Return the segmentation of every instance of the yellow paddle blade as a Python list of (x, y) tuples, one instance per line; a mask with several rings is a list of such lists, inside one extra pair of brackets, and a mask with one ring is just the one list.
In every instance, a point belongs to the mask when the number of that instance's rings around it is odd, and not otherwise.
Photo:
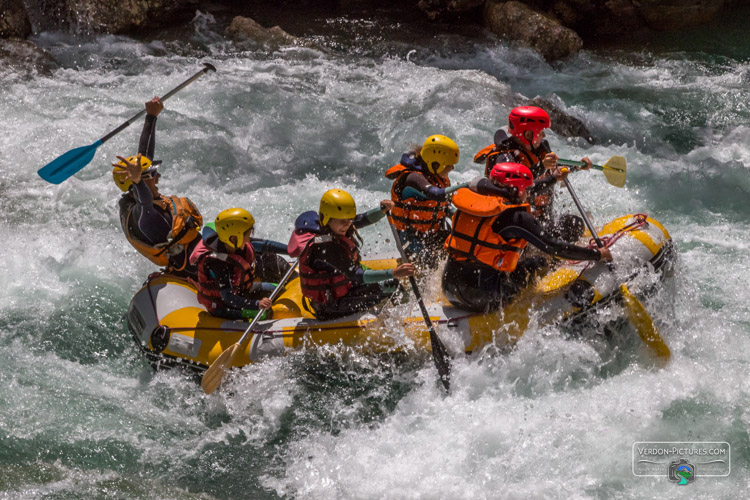
[(613, 156), (602, 166), (602, 170), (608, 182), (612, 185), (620, 188), (624, 187), (626, 179), (626, 161), (624, 157), (618, 156)]
[(629, 318), (642, 341), (663, 365), (669, 361), (671, 354), (670, 350), (664, 341), (645, 308), (638, 298), (631, 293), (625, 284), (621, 284), (620, 290), (624, 299)]
[(221, 353), (209, 367), (204, 374), (201, 381), (201, 386), (205, 394), (210, 394), (218, 388), (222, 381), (225, 374), (231, 367), (235, 357), (240, 348), (240, 343), (235, 343)]

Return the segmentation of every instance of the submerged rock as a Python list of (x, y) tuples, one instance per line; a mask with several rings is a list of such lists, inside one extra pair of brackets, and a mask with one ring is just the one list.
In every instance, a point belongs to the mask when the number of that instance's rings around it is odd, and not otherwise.
[(4, 67), (18, 74), (26, 75), (30, 75), (36, 72), (47, 76), (52, 74), (52, 71), (59, 67), (57, 63), (51, 55), (33, 43), (22, 39), (14, 38), (0, 41), (0, 61)]
[(537, 106), (545, 110), (550, 115), (551, 129), (559, 135), (566, 137), (581, 137), (591, 144), (595, 144), (596, 140), (582, 121), (570, 115), (563, 111), (550, 101), (538, 96), (533, 99), (527, 101), (523, 105)]

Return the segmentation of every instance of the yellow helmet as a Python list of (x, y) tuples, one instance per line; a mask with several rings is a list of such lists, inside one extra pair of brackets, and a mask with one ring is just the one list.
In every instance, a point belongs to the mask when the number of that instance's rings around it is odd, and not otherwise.
[(425, 142), (420, 152), (420, 156), (425, 162), (430, 172), (437, 174), (441, 173), (447, 166), (454, 165), (459, 161), (459, 149), (456, 143), (448, 137), (443, 135), (431, 135)]
[(356, 205), (354, 200), (350, 194), (340, 189), (332, 189), (323, 194), (320, 202), (319, 213), (320, 221), (323, 226), (327, 225), (331, 218), (344, 219), (354, 219), (356, 215)]
[[(125, 170), (126, 166), (125, 162), (121, 160), (113, 169), (112, 173), (115, 184), (124, 192), (128, 191), (133, 182), (125, 177)], [(148, 157), (142, 155), (140, 165), (142, 174), (148, 170), (156, 167)], [(138, 160), (138, 156), (131, 156), (126, 159), (130, 163), (137, 163)]]
[[(231, 208), (223, 211), (218, 214), (215, 220), (215, 226), (216, 232), (220, 241), (231, 248), (238, 249), (243, 244), (244, 234), (249, 230), (253, 228), (255, 222), (253, 217), (247, 210), (240, 208)], [(234, 243), (230, 237), (235, 237)]]

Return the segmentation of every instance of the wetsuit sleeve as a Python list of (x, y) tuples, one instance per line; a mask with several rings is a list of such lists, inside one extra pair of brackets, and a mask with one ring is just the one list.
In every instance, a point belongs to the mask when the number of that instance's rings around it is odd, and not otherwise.
[(366, 284), (376, 283), (388, 280), (393, 278), (393, 269), (388, 269), (386, 270), (363, 270), (362, 281)]
[(140, 138), (138, 152), (152, 160), (154, 159), (155, 147), (155, 134), (157, 117), (152, 115), (146, 114), (144, 125)]
[(144, 181), (133, 184), (134, 188), (132, 190), (136, 204), (133, 208), (132, 217), (133, 222), (141, 237), (145, 243), (153, 245), (166, 242), (172, 225), (171, 220), (167, 220), (167, 216), (159, 211), (153, 203), (153, 196), (149, 188)]
[(206, 263), (208, 275), (217, 281), (223, 303), (230, 309), (259, 309), (259, 300), (247, 299), (241, 296), (233, 286), (231, 277), (232, 269), (230, 265), (213, 258)]
[[(540, 174), (534, 181), (534, 186), (529, 191), (533, 194), (538, 194), (550, 189), (556, 184), (557, 181), (552, 174), (542, 175)], [(541, 170), (543, 174), (544, 171), (543, 160), (546, 155), (547, 154), (552, 152), (551, 148), (547, 140), (543, 140), (537, 153), (537, 155), (540, 159), (538, 166)]]
[(361, 214), (357, 214), (354, 220), (354, 226), (358, 229), (368, 226), (377, 222), (382, 219), (386, 215), (378, 207)]
[(404, 186), (411, 187), (417, 190), (424, 195), (426, 199), (432, 200), (443, 201), (446, 199), (446, 189), (433, 186), (424, 175), (418, 172), (411, 172), (406, 178)]
[(478, 177), (469, 182), (469, 188), (473, 191), (479, 194), (489, 196), (497, 196), (505, 198), (514, 198), (517, 194), (517, 188), (510, 186), (497, 186), (490, 181), (490, 179), (483, 177)]
[(260, 253), (271, 252), (277, 254), (283, 254), (288, 255), (288, 249), (287, 245), (274, 241), (270, 240), (260, 239), (252, 239), (251, 242), (253, 249), (255, 253)]
[(524, 210), (513, 210), (504, 212), (495, 222), (492, 229), (506, 240), (517, 239), (523, 239), (548, 254), (566, 259), (581, 260), (599, 260), (601, 256), (599, 250), (576, 246), (550, 236), (536, 220), (533, 216)]

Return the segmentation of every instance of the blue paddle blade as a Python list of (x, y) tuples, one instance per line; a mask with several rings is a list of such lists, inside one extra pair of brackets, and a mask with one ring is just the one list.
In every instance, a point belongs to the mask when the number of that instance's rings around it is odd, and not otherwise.
[(103, 144), (101, 140), (97, 140), (96, 142), (90, 145), (73, 149), (65, 153), (38, 170), (40, 177), (46, 181), (55, 184), (59, 184), (67, 179), (76, 173), (88, 164), (93, 158), (98, 147)]

